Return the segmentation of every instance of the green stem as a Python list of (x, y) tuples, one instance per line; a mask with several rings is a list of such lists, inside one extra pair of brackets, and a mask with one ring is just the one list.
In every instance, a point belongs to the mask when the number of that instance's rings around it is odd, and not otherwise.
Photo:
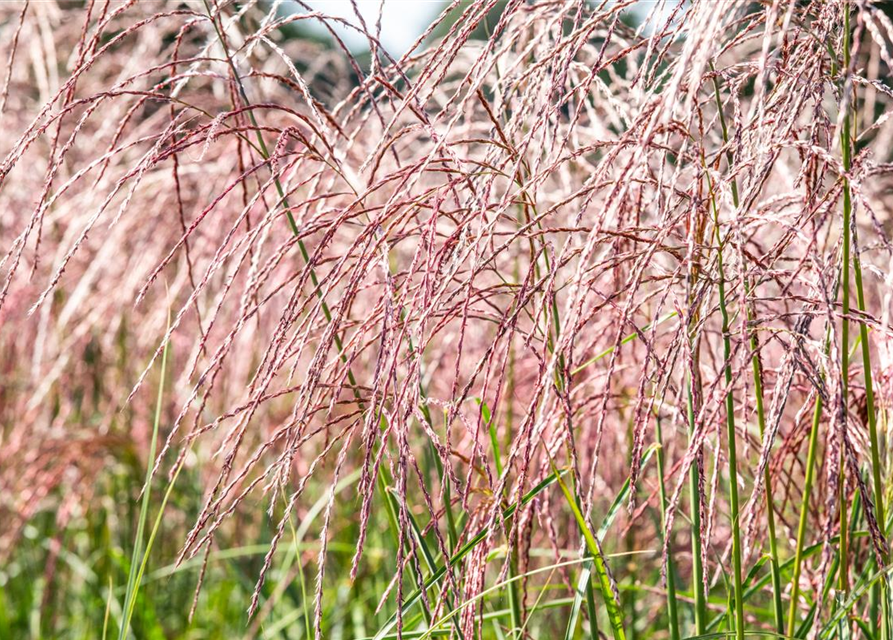
[(799, 596), (799, 586), (804, 554), (804, 548), (809, 507), (809, 500), (814, 480), (818, 433), (823, 404), (821, 397), (817, 395), (815, 403), (813, 418), (810, 434), (803, 492), (803, 496), (801, 500), (799, 521), (791, 590), (791, 603), (788, 621), (787, 636), (794, 637), (797, 618), (797, 604)]
[[(203, 0), (206, 11), (222, 47), (240, 94), (245, 104), (248, 117), (255, 131), (260, 153), (264, 160), (270, 160), (270, 155), (254, 113), (244, 85), (230, 53), (222, 32), (215, 19), (213, 12), (207, 0)], [(304, 263), (310, 265), (310, 256), (305, 244), (300, 237), (300, 233), (285, 191), (278, 177), (274, 176), (274, 184), (285, 211), (291, 232), (297, 239), (297, 243)], [(320, 307), (327, 322), (331, 323), (332, 319), (331, 311), (324, 299), (324, 295), (319, 286), (319, 281), (314, 268), (310, 266), (309, 275), (320, 303)], [(362, 410), (363, 406), (356, 380), (351, 368), (348, 367), (347, 376), (355, 398)], [(347, 357), (343, 349), (343, 345), (339, 335), (335, 333), (333, 337), (333, 341), (343, 363), (347, 364)]]
[[(781, 581), (773, 499), (770, 473), (768, 465), (764, 471), (765, 494), (767, 514), (767, 525), (769, 537), (770, 560), (773, 590), (773, 608), (777, 633), (784, 633), (784, 617), (781, 593)], [(749, 337), (749, 344), (752, 354), (751, 359), (759, 433), (761, 441), (766, 431), (766, 424), (762, 378), (762, 372), (756, 330), (751, 330)], [(728, 128), (724, 115), (717, 76), (713, 76), (713, 84), (716, 103), (724, 144), (728, 146), (729, 140)], [(737, 179), (733, 178), (731, 187), (733, 204), (736, 210), (740, 207)], [(749, 278), (744, 274), (745, 299), (749, 299), (751, 290)], [(746, 310), (748, 321), (752, 321), (755, 316), (752, 306), (748, 305)], [(733, 163), (732, 151), (727, 149), (727, 158), (730, 169)], [(715, 70), (711, 62), (711, 72)]]
[[(843, 181), (843, 200), (845, 268), (843, 318), (843, 346), (842, 350), (844, 391), (844, 405), (846, 408), (846, 393), (848, 378), (848, 354), (849, 270), (851, 225), (853, 215), (851, 189), (848, 177), (852, 164), (852, 130), (851, 113), (852, 101), (844, 97), (846, 107), (841, 134), (842, 161), (845, 174)], [(872, 380), (870, 347), (865, 322), (857, 321), (859, 326), (871, 452), (871, 469), (876, 518), (882, 530), (882, 535), (886, 536), (886, 521), (876, 411)], [(844, 5), (844, 29), (842, 47), (843, 69), (845, 73), (844, 88), (848, 89), (851, 52), (850, 14), (849, 5)], [(860, 257), (856, 254), (852, 256), (857, 298), (857, 307), (860, 312), (866, 311)], [(887, 579), (880, 581), (880, 589), (883, 593), (883, 638), (889, 637), (887, 625), (888, 612)], [(883, 557), (883, 562), (888, 564), (889, 558)]]
[(739, 508), (736, 437), (734, 410), (734, 400), (731, 388), (732, 383), (731, 348), (729, 317), (726, 301), (724, 263), (719, 225), (719, 216), (712, 184), (708, 175), (708, 180), (714, 217), (714, 230), (717, 247), (718, 289), (722, 326), (725, 382), (727, 387), (725, 399), (727, 435), (728, 441), (730, 516), (732, 533), (733, 577), (735, 609), (735, 623), (736, 639), (744, 640), (745, 624), (743, 606), (741, 541), (739, 521)]
[[(681, 636), (679, 628), (675, 582), (675, 570), (672, 553), (672, 547), (667, 543), (666, 581), (667, 585), (667, 602), (670, 632), (670, 640), (680, 640)], [(662, 441), (661, 417), (657, 416), (655, 429), (658, 446), (656, 463), (659, 483), (659, 496), (661, 511), (661, 523), (666, 537), (670, 538), (670, 532), (666, 531), (667, 521), (667, 499), (664, 478), (664, 453)]]
[[(774, 505), (770, 472), (767, 464), (764, 474), (764, 479), (767, 515), (767, 524), (769, 536), (770, 561), (773, 590), (773, 608), (777, 633), (784, 633), (784, 615), (781, 594), (782, 590), (781, 577), (775, 522)], [(756, 332), (751, 332), (750, 339), (750, 347), (753, 354), (752, 359), (753, 376), (759, 429), (761, 440), (764, 436), (766, 428), (762, 380), (762, 373), (758, 350)]]
[(576, 488), (572, 491), (563, 480), (560, 473), (546, 450), (550, 465), (554, 476), (565, 497), (580, 528), (589, 551), (593, 559), (593, 564), (607, 611), (613, 634), (614, 640), (626, 640), (622, 607), (614, 592), (606, 559), (596, 538), (593, 534), (578, 504), (578, 498)]
[[(705, 634), (707, 619), (706, 600), (704, 588), (704, 571), (701, 552), (700, 486), (698, 465), (696, 461), (691, 467), (689, 477), (691, 520), (692, 556), (692, 578), (695, 604), (694, 608), (696, 635)], [(695, 423), (691, 375), (688, 376), (687, 409), (690, 433), (694, 438)]]
[[(845, 412), (848, 405), (849, 337), (850, 290), (851, 216), (852, 206), (848, 178), (843, 178), (843, 219), (842, 274), (841, 280), (843, 289), (841, 331), (841, 384), (842, 404)], [(846, 535), (846, 516), (844, 460), (844, 452), (841, 448), (840, 469), (840, 526), (841, 540), (838, 548), (840, 557), (839, 588), (845, 594), (847, 590), (848, 557)], [(845, 172), (849, 167), (849, 137), (850, 133), (849, 112), (847, 108), (841, 133), (843, 161)], [(849, 43), (849, 12), (845, 11), (845, 16), (843, 43), (844, 53), (844, 66), (847, 67)]]
[(587, 612), (589, 620), (590, 630), (590, 637), (594, 640), (598, 640), (601, 636), (598, 625), (596, 605), (595, 603), (594, 590), (592, 584), (594, 579), (591, 575), (587, 583), (586, 596)]

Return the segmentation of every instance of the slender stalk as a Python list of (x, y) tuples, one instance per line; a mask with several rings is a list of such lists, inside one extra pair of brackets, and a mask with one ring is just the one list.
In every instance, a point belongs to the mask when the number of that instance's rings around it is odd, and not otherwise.
[[(147, 461), (146, 475), (142, 490), (142, 497), (136, 535), (131, 560), (123, 609), (123, 617), (119, 630), (119, 640), (124, 640), (128, 635), (142, 576), (154, 539), (167, 498), (173, 485), (173, 480), (169, 485), (166, 495), (148, 543), (144, 546), (145, 525), (146, 525), (151, 494), (152, 476), (156, 454), (162, 411), (165, 383), (170, 342), (164, 344), (161, 360), (160, 377), (152, 433)], [(170, 324), (170, 318), (168, 318), (168, 328)]]
[[(700, 636), (707, 632), (707, 614), (705, 590), (705, 578), (702, 554), (701, 527), (700, 509), (701, 505), (700, 474), (701, 451), (699, 449), (695, 464), (691, 465), (689, 472), (690, 527), (692, 554), (692, 589), (694, 596), (695, 633)], [(691, 369), (686, 374), (686, 412), (690, 439), (695, 437), (695, 413), (694, 400), (695, 386), (700, 384), (695, 375), (699, 367), (699, 341), (692, 335), (699, 319), (698, 312), (692, 309), (686, 332), (692, 359)], [(698, 275), (698, 266), (694, 259), (689, 272), (687, 297), (691, 307), (695, 300), (694, 291)], [(703, 240), (703, 231), (699, 226), (692, 229), (700, 245)], [(698, 225), (697, 221), (692, 218), (691, 225)]]
[[(814, 481), (818, 433), (823, 407), (823, 402), (821, 396), (817, 394), (815, 400), (813, 418), (810, 433), (803, 491), (801, 502), (791, 588), (791, 604), (789, 612), (787, 632), (789, 636), (793, 636), (795, 631), (797, 603), (799, 596), (799, 584), (802, 567), (802, 561), (805, 556), (805, 540), (810, 498)], [(830, 327), (826, 332), (824, 347), (825, 357), (830, 353)], [(836, 300), (839, 287), (835, 287), (834, 296)], [(839, 557), (834, 561), (839, 563)]]
[[(849, 339), (850, 287), (851, 217), (852, 206), (848, 179), (843, 177), (843, 230), (842, 253), (842, 291), (841, 350), (841, 384), (842, 404), (844, 408), (844, 426), (846, 423), (846, 408), (848, 404)], [(846, 515), (844, 457), (842, 452), (840, 460), (840, 491), (839, 502), (841, 539), (838, 548), (840, 560), (839, 581), (839, 588), (842, 593), (847, 593), (848, 556), (846, 534)], [(843, 161), (845, 171), (849, 171), (849, 108), (847, 107), (841, 134)], [(843, 42), (844, 68), (848, 68), (849, 46), (849, 11), (845, 9)], [(848, 101), (844, 97), (844, 105)]]
[[(489, 533), (489, 528), (483, 528), (474, 535), (449, 558), (433, 572), (425, 582), (423, 589), (428, 589), (444, 577), (449, 567), (454, 567), (476, 547), (486, 539)], [(537, 496), (559, 478), (563, 471), (551, 474), (541, 481), (517, 501), (502, 512), (503, 523), (507, 526), (518, 511), (528, 504)], [(397, 618), (396, 612), (389, 617), (385, 625), (380, 628), (373, 640), (383, 640), (396, 624)], [(419, 589), (405, 598), (400, 609), (405, 614), (420, 600), (422, 591)]]
[[(518, 582), (514, 579), (518, 574), (518, 556), (517, 549), (512, 546), (509, 541), (508, 547), (509, 561), (509, 573), (508, 596), (510, 607), (512, 626), (510, 634), (510, 638), (520, 638), (521, 631), (525, 626), (522, 609), (522, 598), (518, 588)], [(497, 475), (501, 478), (503, 474), (502, 458), (496, 428), (496, 423), (486, 403), (481, 399), (480, 407), (481, 413), (490, 435)], [(504, 508), (508, 506), (508, 497), (504, 490), (501, 499)]]
[[(248, 117), (255, 131), (259, 152), (265, 161), (270, 159), (270, 154), (255, 116), (243, 82), (230, 53), (226, 41), (214, 15), (213, 11), (207, 0), (202, 0), (206, 11), (222, 47), (240, 94), (245, 104)], [(273, 175), (274, 184), (285, 211), (290, 230), (295, 237), (304, 263), (309, 266), (309, 274), (317, 296), (320, 302), (320, 308), (327, 322), (331, 323), (332, 317), (330, 309), (319, 286), (318, 277), (310, 262), (310, 256), (305, 244), (301, 238), (300, 233), (285, 191), (278, 176)], [(352, 370), (348, 365), (347, 374), (348, 380), (359, 407), (364, 409), (357, 382)], [(348, 363), (340, 336), (336, 332), (333, 337), (333, 341), (341, 359), (344, 364)]]
[(725, 396), (729, 467), (729, 482), (730, 516), (732, 533), (733, 577), (735, 609), (735, 631), (737, 640), (743, 640), (745, 627), (743, 607), (741, 540), (739, 522), (739, 508), (736, 437), (734, 410), (734, 399), (731, 390), (732, 381), (730, 328), (726, 297), (722, 240), (720, 236), (718, 210), (709, 174), (705, 174), (710, 185), (711, 199), (714, 217), (714, 231), (717, 247), (718, 291), (722, 325), (725, 383), (728, 388)]
[(791, 586), (791, 603), (788, 620), (787, 635), (793, 638), (795, 631), (797, 616), (797, 606), (802, 565), (807, 522), (809, 510), (809, 500), (814, 480), (818, 433), (823, 404), (820, 396), (817, 395), (815, 403), (812, 424), (810, 432), (806, 468), (803, 491), (803, 496), (801, 500), (795, 556)]
[[(319, 280), (310, 260), (310, 255), (302, 239), (295, 219), (292, 213), (285, 190), (278, 177), (273, 175), (274, 184), (285, 211), (290, 230), (295, 237), (304, 263), (309, 266), (309, 274), (326, 321), (331, 323), (332, 315), (323, 293), (319, 286)], [(203, 4), (224, 52), (240, 94), (247, 107), (251, 105), (245, 87), (210, 5), (207, 0), (203, 0)], [(384, 469), (378, 475), (378, 487), (385, 503), (392, 536), (399, 548), (399, 527), (397, 523), (396, 510), (393, 499), (389, 494)], [(347, 367), (347, 378), (358, 406), (363, 412), (365, 408), (354, 373), (348, 361), (340, 336), (336, 332), (332, 338), (340, 359)], [(250, 107), (246, 112), (255, 131), (259, 152), (266, 161), (270, 159), (269, 151), (253, 111)], [(450, 529), (451, 548), (455, 545), (457, 537), (453, 518), (447, 473), (443, 472), (443, 476), (446, 483), (445, 498)], [(427, 407), (423, 405), (424, 414), (430, 425), (431, 421)], [(420, 385), (421, 396), (425, 398), (425, 390)], [(415, 351), (410, 341), (410, 350)], [(424, 580), (419, 576), (420, 585)]]
[[(842, 268), (841, 281), (843, 290), (841, 339), (842, 343), (841, 370), (843, 405), (847, 406), (849, 357), (849, 296), (852, 205), (851, 190), (847, 175), (843, 176), (843, 217)], [(801, 507), (788, 626), (788, 634), (793, 636), (795, 623), (808, 500), (814, 472), (816, 436), (822, 409), (822, 400), (817, 395), (810, 441), (803, 501)], [(883, 497), (876, 426), (873, 408), (873, 393), (868, 392), (867, 396), (869, 411), (869, 433), (872, 446), (872, 473), (875, 497), (879, 514), (883, 514)], [(841, 526), (838, 547), (839, 573), (839, 586), (842, 592), (847, 592), (847, 505), (841, 488), (840, 505)], [(848, 101), (843, 99), (846, 106), (841, 133), (842, 160), (845, 173), (849, 172), (851, 165), (851, 116)], [(848, 5), (844, 5), (844, 21), (842, 42), (844, 71), (848, 73), (850, 61), (850, 18)], [(860, 337), (863, 344), (863, 363), (866, 367), (866, 386), (870, 387), (870, 357), (868, 353), (867, 334), (864, 325), (860, 322), (860, 332), (865, 331)], [(884, 606), (883, 620), (884, 638), (888, 637), (887, 628), (887, 598), (885, 593), (883, 600)], [(861, 271), (857, 260), (857, 290), (861, 289)], [(864, 309), (864, 297), (859, 301), (860, 310)], [(841, 482), (843, 479), (843, 468), (841, 460)], [(826, 352), (830, 345), (826, 338)], [(882, 515), (878, 521), (885, 523)], [(832, 68), (836, 66), (832, 58)]]
[[(689, 475), (689, 487), (691, 516), (692, 558), (692, 585), (694, 596), (695, 629), (698, 636), (706, 633), (707, 615), (704, 585), (704, 571), (701, 552), (700, 486), (698, 464), (692, 464)], [(693, 438), (694, 432), (694, 412), (691, 375), (688, 377), (687, 410), (690, 431)]]
[(592, 586), (593, 579), (591, 576), (587, 583), (586, 596), (587, 611), (590, 628), (590, 636), (593, 640), (597, 640), (602, 637), (598, 626), (597, 613), (594, 594), (594, 590)]
[[(768, 533), (769, 537), (770, 561), (773, 592), (773, 609), (777, 633), (784, 633), (784, 617), (781, 593), (781, 581), (773, 499), (770, 473), (767, 465), (764, 474), (764, 479)], [(756, 331), (752, 329), (749, 333), (749, 346), (752, 354), (751, 359), (757, 417), (760, 438), (763, 439), (766, 429), (766, 424), (762, 378), (762, 367), (759, 354), (759, 347)], [(714, 75), (713, 80), (714, 92), (724, 145), (728, 145), (729, 141), (728, 127), (725, 118), (720, 94), (718, 78)], [(733, 177), (731, 187), (733, 204), (736, 210), (740, 207), (739, 193), (737, 179)], [(745, 299), (749, 298), (751, 287), (748, 276), (744, 275)], [(755, 314), (752, 305), (748, 304), (746, 311), (748, 321), (754, 320)], [(727, 150), (729, 168), (733, 162), (732, 150)], [(711, 72), (715, 70), (711, 62)]]
[[(848, 177), (852, 164), (852, 123), (851, 118), (854, 94), (843, 99), (846, 109), (843, 120), (841, 134), (842, 161), (845, 174), (843, 180), (843, 199), (845, 274), (844, 284), (842, 370), (844, 385), (848, 382), (848, 342), (849, 280), (848, 276), (851, 245), (851, 228), (853, 214), (851, 188)], [(876, 518), (884, 536), (886, 536), (886, 524), (883, 485), (875, 401), (873, 392), (871, 358), (867, 327), (864, 322), (858, 321), (860, 336), (871, 454), (871, 469)], [(843, 69), (845, 73), (844, 90), (854, 92), (849, 79), (851, 52), (850, 13), (849, 6), (844, 4), (844, 30), (842, 42)], [(864, 290), (859, 256), (856, 252), (852, 257), (858, 311), (865, 312)], [(888, 638), (889, 603), (886, 579), (873, 586), (872, 597), (877, 600), (876, 590), (880, 589), (882, 593), (883, 613), (882, 637)], [(846, 386), (844, 386), (844, 406), (846, 406)], [(890, 558), (882, 557), (883, 563), (888, 563)]]
[[(667, 548), (666, 575), (667, 602), (669, 622), (670, 640), (680, 640), (681, 637), (679, 627), (675, 581), (675, 570), (671, 546), (668, 543)], [(667, 499), (664, 478), (664, 455), (661, 422), (659, 415), (655, 423), (656, 436), (658, 445), (656, 462), (657, 468), (662, 530), (665, 532), (665, 536), (670, 537), (670, 532), (666, 530), (667, 522)]]
[[(770, 560), (773, 591), (773, 608), (777, 633), (784, 633), (784, 615), (781, 594), (782, 590), (781, 577), (775, 522), (774, 504), (770, 472), (767, 464), (763, 479), (765, 490), (767, 521), (769, 540)], [(762, 370), (758, 350), (758, 343), (756, 333), (751, 331), (750, 338), (750, 348), (753, 354), (752, 363), (755, 396), (760, 438), (764, 437), (766, 426), (762, 380)]]
[(572, 491), (563, 480), (550, 455), (549, 461), (555, 479), (562, 491), (582, 532), (588, 549), (593, 559), (593, 563), (612, 629), (614, 640), (626, 640), (622, 608), (612, 587), (607, 561), (596, 538), (593, 534), (578, 504), (578, 493), (576, 489)]

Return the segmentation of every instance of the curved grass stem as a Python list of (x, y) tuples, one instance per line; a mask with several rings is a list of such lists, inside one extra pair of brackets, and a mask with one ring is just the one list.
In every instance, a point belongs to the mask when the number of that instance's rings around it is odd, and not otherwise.
[(743, 640), (745, 632), (745, 624), (742, 593), (742, 558), (739, 513), (736, 432), (734, 409), (734, 398), (732, 392), (733, 377), (731, 363), (731, 341), (725, 285), (726, 281), (723, 257), (723, 241), (720, 235), (719, 213), (712, 183), (707, 172), (711, 203), (714, 219), (714, 234), (717, 246), (717, 264), (719, 304), (722, 321), (723, 351), (724, 359), (724, 375), (726, 387), (725, 400), (729, 471), (729, 501), (732, 538), (734, 604), (735, 610), (735, 635), (738, 640)]
[[(849, 354), (848, 332), (850, 303), (849, 298), (850, 287), (849, 274), (851, 258), (855, 282), (857, 307), (861, 315), (866, 310), (860, 258), (857, 251), (851, 256), (851, 239), (854, 216), (849, 176), (852, 166), (852, 152), (853, 134), (852, 117), (854, 90), (850, 76), (851, 50), (850, 6), (844, 4), (844, 28), (842, 42), (843, 70), (845, 74), (843, 104), (845, 109), (840, 136), (843, 168), (845, 173), (843, 180), (843, 232), (844, 260), (842, 336), (843, 346), (841, 350), (842, 360), (843, 402), (847, 407), (847, 397)], [(859, 325), (869, 435), (871, 454), (871, 471), (874, 499), (875, 515), (883, 536), (886, 536), (884, 495), (875, 403), (872, 379), (871, 355), (866, 324), (860, 320)], [(889, 600), (887, 581), (885, 577), (873, 586), (873, 598), (877, 598), (876, 590), (881, 590), (882, 614), (881, 634), (884, 639), (889, 638)], [(883, 562), (887, 564), (890, 558), (882, 557)]]
[[(775, 520), (775, 513), (770, 472), (767, 464), (764, 474), (765, 495), (772, 581), (773, 610), (777, 633), (784, 633), (784, 615), (781, 595), (782, 591)], [(759, 434), (761, 441), (766, 431), (766, 424), (762, 378), (762, 366), (760, 360), (759, 347), (756, 331), (752, 329), (749, 333), (749, 346), (751, 350), (751, 360)], [(724, 145), (729, 145), (729, 134), (721, 99), (718, 79), (711, 63), (711, 69), (714, 73), (713, 84), (715, 98)], [(737, 211), (741, 207), (737, 179), (733, 177), (731, 187), (733, 205)], [(745, 274), (743, 279), (745, 299), (749, 299), (751, 288), (748, 276)], [(748, 321), (753, 321), (755, 314), (751, 303), (747, 305), (746, 313)], [(732, 152), (729, 148), (727, 156), (730, 169), (733, 161)]]

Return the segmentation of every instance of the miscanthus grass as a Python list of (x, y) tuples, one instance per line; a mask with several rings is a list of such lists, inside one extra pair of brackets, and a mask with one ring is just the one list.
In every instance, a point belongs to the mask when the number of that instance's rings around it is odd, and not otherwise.
[(350, 19), (296, 1), (19, 2), (0, 5), (0, 114), (0, 638), (451, 638), (458, 639), (891, 638), (889, 421), (893, 389), (893, 163), (893, 28), (889, 3), (855, 0), (461, 1), (432, 5), (432, 21), (405, 54), (395, 55), (382, 40), (381, 3), (346, 3)]

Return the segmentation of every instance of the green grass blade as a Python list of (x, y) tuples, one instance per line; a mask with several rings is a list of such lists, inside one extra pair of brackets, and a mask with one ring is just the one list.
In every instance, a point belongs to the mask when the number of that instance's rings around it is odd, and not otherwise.
[[(565, 640), (571, 640), (576, 630), (584, 598), (588, 598), (591, 593), (591, 580), (592, 562), (587, 562), (582, 566), (575, 589), (573, 602), (565, 634)], [(621, 508), (627, 501), (630, 490), (630, 482), (627, 478), (608, 510), (596, 535), (599, 541), (602, 541)], [(641, 459), (641, 466), (644, 467), (655, 452), (660, 456), (660, 445), (654, 444), (647, 448)]]
[(606, 607), (615, 640), (626, 640), (623, 621), (623, 611), (615, 593), (611, 580), (608, 567), (598, 541), (589, 527), (581, 511), (573, 494), (559, 475), (553, 461), (549, 457), (550, 463), (557, 481), (571, 509), (575, 519), (583, 535), (589, 551), (592, 556), (593, 564)]
[[(565, 640), (573, 640), (577, 627), (582, 606), (591, 591), (591, 575), (592, 565), (591, 561), (586, 563), (581, 567), (580, 572), (574, 592), (574, 595), (565, 633)], [(590, 614), (590, 619), (594, 618), (594, 607)]]
[(152, 471), (154, 466), (161, 416), (167, 365), (170, 343), (168, 340), (163, 347), (161, 363), (160, 379), (147, 464), (145, 480), (142, 489), (142, 497), (139, 516), (128, 578), (123, 610), (123, 617), (119, 629), (118, 640), (123, 640), (127, 637), (139, 587), (139, 580), (146, 560), (143, 556), (143, 549), (144, 531), (147, 519), (151, 492)]

